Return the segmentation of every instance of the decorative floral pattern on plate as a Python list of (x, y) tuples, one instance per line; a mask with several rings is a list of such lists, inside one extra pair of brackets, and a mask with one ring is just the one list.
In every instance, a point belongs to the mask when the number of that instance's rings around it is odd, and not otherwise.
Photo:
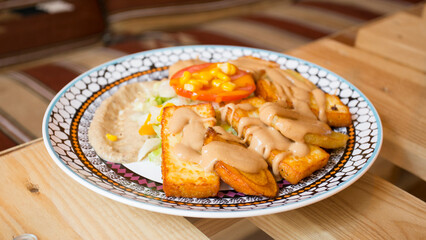
[[(376, 158), (382, 141), (382, 129), (378, 114), (367, 98), (351, 84), (337, 75), (321, 67), (297, 58), (274, 52), (251, 48), (227, 46), (187, 46), (160, 49), (129, 55), (107, 63), (90, 70), (78, 77), (60, 91), (52, 101), (46, 112), (43, 124), (43, 131), (45, 144), (51, 156), (60, 167), (75, 180), (94, 191), (115, 200), (137, 207), (158, 212), (184, 216), (221, 218), (255, 216), (285, 211), (313, 203), (330, 196), (347, 187), (364, 174)], [(278, 182), (280, 189), (277, 197), (272, 199), (254, 196), (247, 196), (232, 190), (222, 190), (215, 198), (186, 198), (166, 197), (162, 189), (162, 183), (154, 181), (142, 176), (123, 165), (106, 161), (97, 156), (88, 139), (88, 130), (95, 112), (102, 102), (124, 85), (136, 82), (159, 80), (168, 76), (168, 66), (177, 61), (198, 58), (205, 61), (218, 62), (237, 58), (243, 56), (252, 56), (276, 62), (283, 68), (295, 70), (314, 83), (325, 92), (338, 95), (349, 108), (353, 118), (353, 124), (347, 128), (338, 128), (334, 130), (350, 135), (346, 148), (333, 150), (328, 164), (322, 169), (316, 172), (296, 185), (292, 185), (285, 181)]]

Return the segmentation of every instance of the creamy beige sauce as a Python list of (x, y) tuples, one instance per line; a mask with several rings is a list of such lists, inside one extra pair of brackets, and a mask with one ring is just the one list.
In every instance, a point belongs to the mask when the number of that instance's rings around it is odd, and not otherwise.
[(197, 59), (189, 59), (191, 60), (179, 61), (175, 63), (169, 67), (169, 79), (177, 72), (187, 67), (189, 67), (193, 65), (196, 65), (205, 63), (207, 62)]
[(217, 141), (213, 141), (206, 145), (202, 149), (201, 160), (200, 164), (205, 170), (209, 171), (213, 171), (214, 165), (217, 161), (222, 161), (244, 172), (251, 173), (256, 173), (263, 169), (266, 169), (268, 166), (264, 159), (257, 153), (248, 149), (243, 146)]
[(231, 109), (231, 113), (230, 118), (232, 120), (234, 116), (236, 109), (241, 109), (245, 111), (253, 111), (257, 109), (252, 105), (249, 103), (242, 103), (238, 104), (230, 103), (218, 109), (220, 110), (221, 118), (222, 122), (226, 121), (226, 118), (228, 110)]
[(182, 144), (188, 146), (196, 151), (200, 151), (203, 144), (204, 137), (205, 133), (205, 128), (203, 122), (203, 118), (196, 113), (192, 110), (188, 108), (183, 107), (177, 109), (173, 114), (170, 120), (170, 130), (172, 134), (175, 134), (181, 132), (183, 133), (183, 137), (181, 143)]
[(318, 106), (319, 112), (319, 120), (323, 122), (327, 122), (327, 118), (325, 110), (325, 105), (326, 107), (325, 100), (325, 94), (322, 90), (318, 89), (314, 89), (312, 92), (313, 95), (316, 102)]
[(252, 111), (257, 109), (251, 104), (249, 103), (239, 103), (241, 104), (237, 104), (236, 107), (245, 111)]
[[(178, 159), (200, 164), (205, 170), (210, 172), (214, 170), (214, 164), (218, 161), (222, 161), (244, 172), (255, 173), (268, 167), (262, 156), (242, 146), (225, 142), (213, 141), (204, 146), (203, 145), (203, 141), (206, 130), (202, 122), (212, 120), (201, 117), (191, 109), (187, 108), (178, 108), (173, 114), (170, 120), (170, 130), (173, 135), (182, 131), (182, 141), (174, 146), (173, 150)], [(225, 139), (233, 140), (237, 140), (235, 136), (226, 132), (220, 127), (215, 127), (216, 131)], [(237, 142), (242, 142), (239, 138)]]
[(243, 144), (245, 142), (242, 139), (226, 131), (223, 127), (219, 126), (214, 126), (213, 128), (216, 132), (220, 134), (222, 138), (226, 140), (238, 142)]
[[(254, 59), (246, 58), (240, 59), (232, 63), (250, 72), (257, 72), (261, 70), (265, 72), (264, 76), (276, 89), (278, 100), (277, 102), (263, 104), (258, 110), (259, 118), (247, 117), (241, 118), (237, 125), (237, 130), (239, 137), (244, 137), (244, 141), (249, 142), (249, 148), (260, 154), (265, 158), (269, 157), (272, 150), (280, 150), (281, 152), (271, 160), (273, 172), (277, 178), (279, 175), (278, 165), (284, 158), (290, 154), (301, 157), (307, 155), (310, 150), (308, 145), (304, 143), (304, 136), (309, 133), (320, 134), (328, 134), (332, 131), (326, 123), (327, 119), (325, 112), (325, 93), (312, 84), (303, 81), (296, 75), (291, 72), (275, 67), (270, 67), (263, 61), (260, 62)], [(230, 103), (220, 109), (223, 120), (227, 119), (233, 121), (235, 112), (238, 107), (235, 103)], [(318, 106), (319, 112), (318, 117), (311, 111), (310, 104), (312, 96)], [(287, 101), (291, 101), (291, 108), (288, 106)], [(246, 111), (257, 110), (253, 107)], [(229, 109), (232, 111), (229, 115)]]
[(258, 59), (250, 57), (241, 57), (237, 59), (229, 61), (230, 63), (235, 65), (236, 66), (240, 69), (248, 72), (253, 74), (255, 79), (259, 77), (263, 70), (272, 67), (278, 67), (278, 64), (273, 62), (265, 61), (267, 60)]
[(272, 167), (273, 175), (275, 176), (276, 180), (280, 180), (282, 179), (280, 174), (279, 171), (279, 165), (282, 160), (290, 154), (290, 152), (281, 152), (273, 158), (271, 166)]
[[(120, 87), (120, 89), (110, 97), (103, 101), (101, 105), (96, 111), (88, 132), (89, 141), (92, 146), (100, 157), (112, 162), (123, 163), (138, 162), (138, 153), (145, 141), (151, 136), (142, 136), (137, 132), (142, 124), (135, 120), (135, 116), (143, 114), (135, 108), (137, 104), (145, 101), (146, 96), (150, 96), (155, 81), (150, 82), (135, 83)], [(106, 134), (111, 134), (117, 136), (117, 141), (111, 141), (106, 138)]]
[(267, 77), (274, 85), (277, 91), (278, 99), (281, 100), (290, 100), (293, 104), (294, 108), (300, 113), (307, 116), (311, 116), (316, 117), (312, 112), (309, 106), (311, 95), (313, 96), (318, 106), (319, 110), (319, 114), (318, 119), (323, 122), (327, 122), (327, 118), (325, 112), (325, 93), (314, 85), (297, 79), (294, 75), (284, 70), (277, 68), (269, 68), (265, 70), (265, 72)]
[(274, 125), (283, 135), (295, 141), (303, 141), (304, 136), (308, 133), (327, 134), (331, 132), (330, 127), (325, 123), (317, 120), (313, 118), (296, 108), (294, 109), (287, 109), (282, 107), (276, 103), (271, 102), (265, 104), (261, 106), (259, 110), (259, 114), (261, 121), (270, 126)]
[(265, 104), (260, 107), (259, 112), (260, 120), (264, 123), (270, 126), (274, 126), (282, 135), (294, 141), (289, 150), (296, 156), (304, 156), (309, 153), (309, 148), (304, 142), (304, 137), (307, 133), (322, 134), (329, 134), (331, 131), (330, 127), (325, 123), (317, 120), (315, 116), (310, 115), (306, 110), (296, 105), (294, 109), (283, 108), (279, 103), (270, 102)]

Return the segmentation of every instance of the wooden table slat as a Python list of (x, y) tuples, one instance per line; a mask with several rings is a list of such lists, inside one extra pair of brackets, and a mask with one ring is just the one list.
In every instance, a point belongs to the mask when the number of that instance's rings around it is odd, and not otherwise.
[(305, 239), (415, 239), (426, 234), (426, 203), (416, 198), (384, 180), (368, 173), (349, 188), (328, 199), (300, 209), (277, 214), (250, 218), (250, 221), (274, 238), (279, 239), (300, 239), (300, 235)]
[(4, 155), (0, 159), (0, 181), (2, 185), (0, 189), (0, 239), (11, 239), (15, 236), (25, 233), (31, 233), (42, 239), (169, 239), (172, 235), (174, 239), (208, 239), (204, 234), (183, 217), (161, 214), (135, 208), (116, 202), (93, 192), (77, 183), (64, 173), (53, 161), (48, 154), (41, 140), (40, 141), (17, 151)]
[[(37, 140), (26, 145), (0, 152), (0, 182), (0, 239), (10, 239), (24, 233), (31, 233), (42, 239), (207, 239), (238, 238), (234, 231), (250, 225), (245, 231), (249, 234), (258, 227), (275, 239), (378, 239), (421, 239), (426, 235), (426, 203), (385, 181), (368, 173), (354, 184), (336, 195), (320, 202), (295, 210), (271, 215), (240, 219), (203, 219), (187, 218), (156, 213), (128, 206), (99, 195), (77, 183), (59, 169), (47, 153), (42, 141)], [(414, 29), (416, 24), (405, 24), (413, 21), (417, 23), (420, 17), (399, 13), (359, 28), (361, 34), (357, 36), (356, 48), (330, 39), (323, 39), (288, 52), (288, 54), (313, 62), (339, 74), (359, 88), (373, 102), (381, 117), (384, 130), (384, 140), (380, 156), (426, 180), (426, 87), (426, 65), (422, 64), (425, 54), (424, 41), (416, 39), (418, 32), (425, 33), (425, 28)], [(423, 5), (423, 21), (418, 25), (423, 27), (426, 17), (426, 5)], [(395, 21), (403, 21), (405, 25), (394, 30)], [(402, 41), (397, 34), (403, 34)]]
[(358, 32), (356, 40), (356, 47), (362, 49), (366, 50), (393, 60), (407, 66), (426, 72), (426, 21), (417, 16), (406, 13), (398, 13), (394, 15), (372, 23), (361, 28)]
[(361, 90), (370, 99), (380, 115), (384, 130), (384, 141), (380, 156), (426, 180), (426, 128), (426, 94), (426, 74), (410, 68), (399, 65), (394, 62), (368, 52), (328, 39), (324, 39), (288, 52), (290, 54), (318, 64), (342, 76)]

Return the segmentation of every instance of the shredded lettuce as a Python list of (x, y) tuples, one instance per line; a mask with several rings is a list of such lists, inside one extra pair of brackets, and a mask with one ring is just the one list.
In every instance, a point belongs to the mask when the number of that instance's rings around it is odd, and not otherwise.
[(161, 138), (150, 138), (145, 141), (143, 145), (140, 149), (138, 153), (138, 159), (139, 161), (143, 159), (147, 154), (161, 146)]
[(149, 153), (147, 157), (149, 161), (154, 163), (161, 164), (161, 158), (162, 148), (160, 145), (160, 147), (150, 153)]
[(223, 124), (222, 126), (224, 130), (228, 132), (234, 134), (232, 135), (238, 136), (238, 134), (234, 128), (228, 124)]
[(161, 139), (161, 124), (157, 124), (159, 125), (154, 125), (152, 126), (154, 130), (158, 137), (159, 136)]
[(167, 101), (171, 99), (172, 98), (167, 97), (153, 96), (149, 97), (146, 101), (146, 103), (152, 106), (156, 106), (161, 105)]

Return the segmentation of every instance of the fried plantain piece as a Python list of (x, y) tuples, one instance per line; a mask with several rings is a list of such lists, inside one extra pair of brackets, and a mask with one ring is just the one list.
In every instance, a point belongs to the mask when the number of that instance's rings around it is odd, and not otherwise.
[[(327, 122), (329, 126), (336, 127), (346, 127), (350, 125), (352, 121), (350, 112), (348, 107), (342, 103), (338, 96), (327, 94), (325, 94), (326, 106), (325, 112), (327, 117)], [(261, 97), (268, 102), (273, 102), (278, 101), (278, 97), (276, 88), (270, 81), (263, 78), (257, 81), (256, 86), (256, 95)], [(311, 93), (310, 101), (309, 105), (313, 113), (317, 116), (319, 112), (317, 103)], [(292, 103), (287, 99), (287, 105), (292, 107)]]
[[(309, 154), (303, 157), (296, 157), (291, 154), (286, 154), (286, 152), (277, 150), (272, 150), (270, 156), (266, 159), (270, 167), (273, 161), (279, 154), (285, 154), (285, 157), (279, 162), (278, 169), (281, 176), (292, 184), (296, 184), (301, 180), (315, 171), (325, 166), (329, 158), (329, 154), (318, 146), (311, 145), (309, 142), (305, 142), (309, 145), (310, 150)], [(258, 117), (258, 110), (248, 111), (238, 108), (234, 110), (230, 109), (226, 112), (226, 120), (234, 129), (238, 129), (238, 124), (243, 117)], [(256, 97), (252, 97), (254, 98), (245, 99), (240, 102), (242, 104), (249, 103), (258, 109), (265, 102), (262, 98)], [(244, 136), (247, 129), (243, 129), (242, 135)], [(247, 138), (247, 142), (250, 144), (251, 138)]]
[[(271, 197), (275, 197), (278, 191), (278, 187), (275, 179), (272, 174), (268, 169), (264, 169), (257, 173), (248, 173), (241, 171), (236, 168), (229, 165), (222, 161), (219, 161), (215, 164), (214, 169), (222, 180), (233, 188), (237, 191), (249, 195), (253, 195)], [(208, 128), (204, 142), (204, 146), (205, 145), (213, 141), (220, 141), (242, 146), (246, 147), (241, 143), (224, 139), (223, 137), (212, 128)]]
[[(216, 196), (219, 190), (220, 184), (219, 176), (214, 172), (206, 172), (199, 164), (187, 161), (184, 161), (177, 159), (172, 150), (177, 143), (179, 143), (182, 137), (182, 133), (172, 134), (170, 130), (170, 119), (174, 112), (179, 108), (189, 108), (199, 115), (204, 118), (215, 118), (215, 111), (210, 103), (187, 106), (172, 106), (164, 108), (161, 122), (162, 154), (162, 165), (163, 189), (166, 195), (166, 196), (181, 197), (191, 197), (202, 198)], [(207, 127), (213, 126), (216, 121), (207, 121), (203, 124)]]
[[(278, 168), (282, 177), (286, 180), (292, 184), (296, 184), (304, 178), (311, 175), (314, 172), (324, 167), (327, 163), (330, 155), (325, 151), (319, 147), (313, 145), (309, 145), (310, 150), (309, 154), (303, 157), (297, 157), (293, 155), (288, 155), (279, 162)], [(279, 151), (272, 151), (270, 158), (275, 158), (279, 153)]]

